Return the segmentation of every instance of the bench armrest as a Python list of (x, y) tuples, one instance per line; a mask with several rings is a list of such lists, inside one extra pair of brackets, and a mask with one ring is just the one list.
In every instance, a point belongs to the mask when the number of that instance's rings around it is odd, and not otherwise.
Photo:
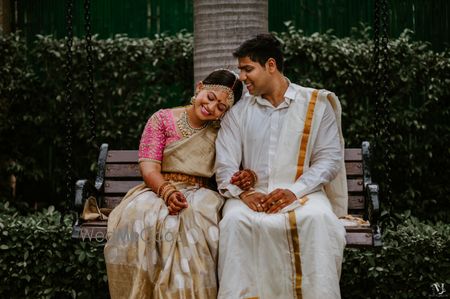
[(378, 223), (380, 214), (379, 193), (379, 185), (375, 183), (371, 183), (366, 186), (366, 201), (365, 214), (366, 212), (365, 218), (369, 220), (373, 230), (373, 246), (377, 247), (382, 245), (381, 234), (381, 230)]

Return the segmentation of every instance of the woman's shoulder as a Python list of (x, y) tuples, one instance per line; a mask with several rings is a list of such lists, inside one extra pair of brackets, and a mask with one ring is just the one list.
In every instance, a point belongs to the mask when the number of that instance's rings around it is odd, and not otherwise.
[(184, 109), (184, 107), (176, 107), (174, 108), (166, 108), (160, 109), (154, 113), (150, 116), (150, 119), (152, 119), (160, 121), (168, 121), (172, 120), (178, 116)]

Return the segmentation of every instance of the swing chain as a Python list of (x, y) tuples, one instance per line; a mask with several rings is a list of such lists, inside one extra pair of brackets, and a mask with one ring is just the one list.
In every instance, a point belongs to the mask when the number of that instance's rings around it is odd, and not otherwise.
[(65, 159), (66, 165), (65, 170), (66, 180), (66, 199), (69, 203), (72, 193), (72, 177), (73, 171), (72, 167), (73, 163), (72, 140), (72, 126), (73, 110), (72, 112), (73, 104), (72, 90), (73, 70), (73, 58), (72, 54), (73, 38), (73, 0), (67, 0), (67, 28), (66, 51), (66, 86), (65, 109), (65, 125), (66, 129), (65, 142)]
[(392, 131), (392, 125), (390, 119), (390, 111), (391, 102), (388, 97), (389, 85), (388, 70), (389, 64), (388, 37), (389, 15), (388, 0), (375, 0), (374, 33), (374, 51), (373, 55), (375, 71), (375, 121), (375, 134), (374, 151), (380, 154), (379, 158), (383, 159), (384, 189), (384, 196), (387, 202), (390, 202), (392, 181), (391, 180), (391, 165), (390, 160), (391, 146), (390, 135)]
[(85, 48), (87, 55), (87, 69), (88, 89), (89, 113), (90, 135), (90, 139), (87, 141), (97, 148), (96, 141), (96, 109), (94, 99), (94, 85), (93, 62), (92, 40), (91, 19), (91, 12), (90, 10), (91, 4), (90, 0), (84, 0), (84, 6), (85, 28)]
[(384, 132), (383, 140), (385, 141), (384, 154), (384, 163), (386, 179), (385, 183), (386, 187), (385, 194), (386, 201), (390, 202), (392, 192), (391, 187), (392, 187), (391, 166), (391, 154), (392, 150), (391, 146), (392, 144), (390, 136), (393, 132), (390, 118), (391, 112), (390, 114), (391, 102), (388, 95), (389, 89), (389, 79), (388, 75), (389, 59), (388, 45), (389, 39), (388, 40), (389, 13), (388, 0), (382, 0), (381, 14), (382, 34), (382, 65), (384, 66), (382, 74), (382, 84), (383, 88), (382, 93), (383, 104)]

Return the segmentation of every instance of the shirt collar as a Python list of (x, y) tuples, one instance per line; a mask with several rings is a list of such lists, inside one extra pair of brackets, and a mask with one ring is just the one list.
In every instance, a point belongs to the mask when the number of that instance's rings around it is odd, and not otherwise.
[[(285, 77), (285, 78), (289, 85), (288, 86), (287, 90), (285, 91), (284, 98), (284, 102), (288, 105), (289, 105), (291, 101), (296, 99), (296, 95), (297, 91), (295, 87), (287, 77)], [(257, 102), (260, 104), (267, 105), (268, 103), (268, 101), (264, 99), (260, 96), (251, 96), (252, 101), (253, 103)]]

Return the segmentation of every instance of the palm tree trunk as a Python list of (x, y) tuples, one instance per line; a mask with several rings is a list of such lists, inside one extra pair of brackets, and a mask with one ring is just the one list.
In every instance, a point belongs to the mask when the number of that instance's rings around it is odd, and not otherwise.
[(194, 0), (194, 78), (196, 83), (202, 79), (212, 71), (218, 68), (227, 68), (236, 70), (237, 62), (232, 53), (243, 41), (259, 33), (268, 33), (268, 0)]

